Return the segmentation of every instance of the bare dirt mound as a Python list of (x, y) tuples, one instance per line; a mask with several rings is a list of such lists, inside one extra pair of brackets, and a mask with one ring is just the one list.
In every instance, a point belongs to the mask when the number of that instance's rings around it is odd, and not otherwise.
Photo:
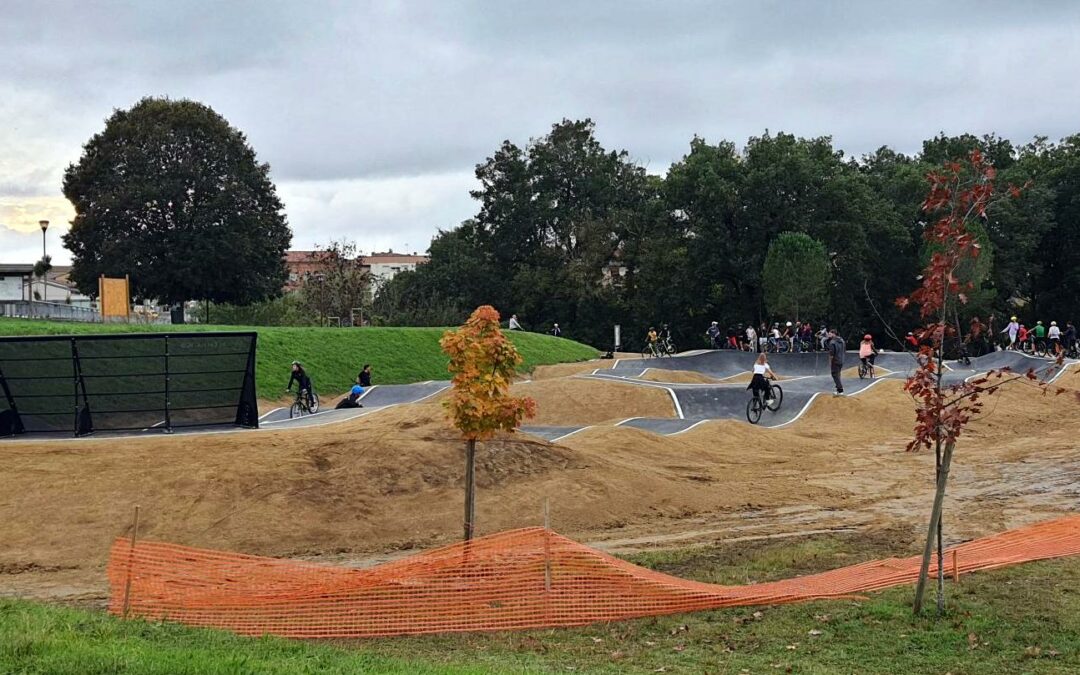
[(671, 396), (662, 388), (639, 386), (608, 380), (573, 378), (563, 378), (518, 384), (513, 387), (513, 394), (520, 396), (529, 396), (537, 402), (538, 415), (528, 423), (540, 425), (586, 425), (632, 417), (676, 417)]
[(579, 374), (589, 373), (593, 371), (611, 369), (616, 361), (612, 359), (596, 359), (588, 361), (537, 366), (533, 371), (531, 376), (532, 380), (547, 380), (567, 377)]
[(675, 370), (653, 369), (649, 368), (639, 379), (660, 382), (683, 384), (711, 384), (721, 382), (721, 381), (698, 372), (692, 371)]

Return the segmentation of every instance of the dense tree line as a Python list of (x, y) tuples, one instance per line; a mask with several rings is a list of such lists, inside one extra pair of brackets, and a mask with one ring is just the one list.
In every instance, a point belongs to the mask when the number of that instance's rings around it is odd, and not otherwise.
[[(1080, 135), (1052, 144), (1042, 137), (1022, 147), (996, 136), (938, 136), (925, 142), (919, 154), (910, 157), (885, 147), (859, 159), (846, 158), (827, 137), (805, 139), (782, 133), (751, 138), (740, 151), (734, 143), (693, 138), (688, 153), (662, 177), (650, 175), (624, 151), (608, 151), (596, 140), (592, 121), (564, 121), (522, 148), (508, 141), (476, 168), (478, 213), (455, 229), (440, 232), (431, 243), (431, 262), (414, 272), (401, 274), (379, 291), (375, 311), (385, 322), (418, 325), (459, 323), (474, 306), (491, 303), (506, 316), (515, 312), (528, 329), (544, 331), (557, 321), (568, 336), (600, 346), (610, 346), (613, 323), (622, 324), (625, 336), (640, 336), (651, 324), (670, 322), (681, 345), (697, 346), (710, 320), (726, 325), (797, 318), (837, 325), (845, 333), (881, 332), (884, 321), (901, 331), (915, 320), (897, 310), (892, 300), (910, 291), (928, 254), (922, 243), (926, 173), (979, 147), (998, 169), (998, 185), (1029, 184), (1019, 198), (1005, 201), (983, 221), (978, 235), (985, 255), (968, 273), (980, 289), (965, 310), (969, 315), (997, 311), (1047, 319), (1075, 317), (1080, 307), (1074, 289), (1080, 275), (1080, 238), (1074, 236), (1080, 217)], [(815, 261), (806, 286), (821, 289), (822, 297), (792, 303), (793, 294), (766, 290), (766, 255), (781, 232), (807, 235), (787, 242), (825, 254), (825, 274)], [(777, 272), (775, 261), (769, 277), (793, 283), (791, 270)], [(814, 315), (792, 316), (798, 302)]]

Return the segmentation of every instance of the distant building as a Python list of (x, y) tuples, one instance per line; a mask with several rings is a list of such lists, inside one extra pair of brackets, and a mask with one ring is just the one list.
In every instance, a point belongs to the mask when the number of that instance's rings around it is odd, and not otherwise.
[(54, 266), (44, 280), (33, 275), (34, 264), (2, 264), (0, 268), (0, 301), (47, 301), (53, 303), (60, 303), (90, 308), (93, 304), (91, 298), (81, 293), (70, 280), (70, 266)]
[(429, 257), (425, 255), (394, 253), (392, 249), (384, 253), (373, 252), (370, 256), (362, 256), (362, 263), (372, 277), (372, 286), (376, 290), (399, 273), (405, 271), (415, 271), (418, 265), (423, 264), (429, 261)]
[[(425, 255), (396, 253), (391, 250), (384, 252), (374, 252), (368, 256), (360, 256), (358, 260), (362, 270), (370, 275), (372, 292), (401, 272), (415, 270), (418, 265), (428, 262), (429, 257)], [(306, 278), (322, 271), (324, 264), (321, 251), (298, 251), (286, 251), (285, 260), (288, 271), (288, 279), (283, 290), (289, 292), (298, 289)]]
[(29, 282), (33, 275), (34, 264), (0, 264), (0, 301), (20, 301), (29, 299)]

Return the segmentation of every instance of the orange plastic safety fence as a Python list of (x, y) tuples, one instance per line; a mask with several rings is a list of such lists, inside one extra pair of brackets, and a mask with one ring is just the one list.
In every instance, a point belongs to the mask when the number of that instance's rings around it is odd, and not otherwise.
[[(113, 546), (108, 571), (111, 589), (110, 611), (121, 615), (127, 595), (130, 615), (222, 628), (249, 635), (268, 634), (298, 638), (349, 638), (461, 631), (479, 631), (576, 626), (597, 622), (737, 606), (786, 603), (821, 598), (838, 598), (915, 581), (920, 558), (885, 559), (789, 580), (743, 586), (721, 586), (685, 580), (635, 566), (539, 527), (504, 532), (366, 569), (353, 569), (141, 541), (132, 548), (129, 539), (118, 539)], [(1072, 516), (965, 543), (946, 552), (947, 570), (961, 573), (1080, 553), (1080, 517)]]

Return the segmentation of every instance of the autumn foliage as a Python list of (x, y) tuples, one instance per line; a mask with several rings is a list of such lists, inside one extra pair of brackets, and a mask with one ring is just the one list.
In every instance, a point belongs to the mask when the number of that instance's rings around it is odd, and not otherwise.
[[(921, 346), (918, 357), (919, 367), (906, 383), (905, 389), (918, 402), (914, 437), (907, 447), (911, 451), (941, 443), (955, 442), (968, 422), (983, 409), (983, 397), (996, 392), (1003, 382), (1008, 370), (993, 371), (981, 377), (945, 387), (940, 384), (941, 352), (946, 339), (958, 338), (958, 322), (951, 322), (974, 289), (972, 281), (961, 281), (956, 274), (962, 264), (979, 256), (981, 249), (976, 237), (967, 227), (972, 218), (986, 218), (988, 209), (996, 198), (995, 187), (996, 170), (985, 159), (979, 150), (971, 152), (966, 162), (949, 162), (941, 170), (928, 174), (929, 193), (921, 208), (937, 218), (925, 228), (924, 237), (929, 250), (933, 251), (916, 290), (908, 297), (897, 298), (896, 303), (902, 310), (913, 304), (917, 305), (925, 326), (916, 333)], [(1025, 379), (1033, 381), (1037, 378), (1033, 370), (1021, 375), (1014, 375), (1008, 380)], [(1021, 188), (1009, 184), (1006, 194), (1011, 197), (1019, 196)]]
[(522, 359), (514, 345), (502, 332), (499, 324), (500, 316), (492, 306), (486, 305), (477, 308), (461, 328), (447, 331), (439, 343), (450, 360), (448, 369), (452, 374), (452, 395), (445, 404), (455, 427), (461, 431), (466, 440), (485, 440), (498, 431), (513, 431), (525, 419), (535, 416), (535, 403), (532, 399), (509, 396), (509, 388)]

